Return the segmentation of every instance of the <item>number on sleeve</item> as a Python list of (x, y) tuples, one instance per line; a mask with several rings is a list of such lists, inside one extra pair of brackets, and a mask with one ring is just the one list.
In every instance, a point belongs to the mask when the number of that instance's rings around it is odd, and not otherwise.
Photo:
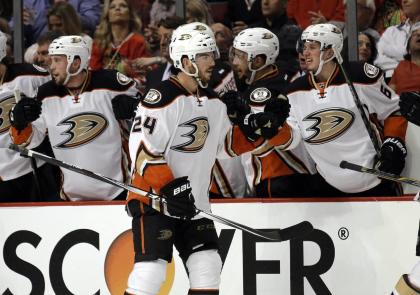
[(157, 119), (152, 117), (146, 116), (146, 119), (143, 121), (141, 116), (139, 116), (134, 119), (134, 121), (132, 131), (133, 132), (141, 132), (143, 127), (144, 128), (147, 129), (149, 134), (152, 134), (156, 126)]

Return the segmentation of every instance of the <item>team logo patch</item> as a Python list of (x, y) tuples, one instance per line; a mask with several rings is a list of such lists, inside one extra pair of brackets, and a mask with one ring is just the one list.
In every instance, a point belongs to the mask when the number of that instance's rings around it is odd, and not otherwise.
[(379, 73), (379, 68), (373, 65), (366, 63), (364, 65), (364, 71), (366, 75), (370, 78), (375, 78)]
[(208, 121), (206, 117), (199, 117), (192, 120), (186, 122), (178, 126), (181, 127), (186, 127), (192, 130), (187, 133), (180, 136), (183, 138), (189, 139), (184, 143), (172, 147), (170, 148), (177, 151), (190, 153), (199, 152), (203, 148), (209, 133), (210, 127)]
[(54, 147), (59, 148), (74, 148), (90, 142), (99, 136), (104, 132), (108, 125), (108, 121), (102, 114), (98, 113), (88, 112), (90, 113), (80, 113), (67, 118), (58, 123), (57, 126), (68, 126), (67, 130), (60, 134), (68, 137), (63, 141)]
[(15, 100), (13, 95), (12, 95), (5, 98), (0, 101), (0, 134), (1, 134), (8, 131), (11, 125), (10, 122), (9, 117), (9, 113), (12, 108), (15, 104)]
[(324, 109), (310, 114), (303, 119), (304, 122), (313, 122), (313, 124), (309, 127), (305, 129), (313, 134), (303, 139), (307, 142), (311, 144), (322, 144), (328, 142), (337, 138), (346, 132), (350, 128), (354, 121), (355, 117), (354, 113), (346, 109), (336, 108), (329, 109)]
[(150, 89), (144, 98), (143, 101), (149, 104), (155, 104), (159, 102), (161, 100), (162, 96), (160, 92), (158, 90), (154, 89)]
[(76, 36), (76, 37), (71, 38), (71, 43), (76, 43), (74, 44), (79, 43), (80, 43), (84, 40), (80, 37)]
[(47, 72), (47, 70), (42, 67), (41, 67), (37, 65), (33, 64), (33, 67), (39, 71), (42, 72)]
[(123, 74), (119, 72), (117, 72), (117, 78), (118, 82), (122, 85), (126, 85), (130, 83), (132, 80), (132, 79)]
[(263, 87), (261, 88), (257, 88), (251, 92), (250, 96), (250, 100), (256, 103), (260, 103), (265, 101), (271, 98), (271, 93), (267, 88)]
[(201, 32), (206, 31), (206, 27), (202, 25), (196, 25), (194, 29), (194, 30), (201, 31)]
[(262, 37), (262, 39), (271, 39), (275, 36), (273, 34), (269, 33), (264, 33)]
[(188, 34), (182, 34), (179, 38), (179, 40), (187, 40), (192, 38), (192, 35)]
[(172, 231), (168, 229), (164, 229), (159, 231), (159, 236), (156, 238), (159, 240), (166, 240), (170, 239), (173, 235)]

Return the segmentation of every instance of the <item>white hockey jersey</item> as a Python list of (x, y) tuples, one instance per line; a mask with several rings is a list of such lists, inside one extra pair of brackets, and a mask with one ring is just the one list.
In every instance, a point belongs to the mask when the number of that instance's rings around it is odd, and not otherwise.
[[(380, 181), (377, 177), (339, 168), (340, 161), (344, 160), (367, 167), (373, 167), (376, 154), (375, 150), (349, 88), (342, 74), (337, 66), (330, 79), (325, 83), (316, 83), (310, 75), (299, 78), (288, 89), (288, 96), (291, 106), (290, 116), (287, 121), (288, 126), (284, 126), (281, 131), (284, 136), (282, 142), (275, 143), (285, 150), (295, 147), (299, 142), (303, 141), (309, 153), (316, 163), (318, 172), (322, 175), (329, 184), (344, 192), (353, 193), (365, 191), (378, 185)], [(405, 119), (397, 114), (399, 97), (385, 84), (381, 71), (376, 67), (370, 64), (352, 63), (349, 68), (349, 74), (367, 114), (376, 124), (371, 124), (376, 133), (388, 137), (398, 137), (404, 141), (407, 123)]]
[[(80, 94), (73, 96), (66, 87), (57, 85), (52, 81), (40, 87), (37, 98), (42, 100), (42, 112), (40, 118), (35, 121), (18, 136), (16, 130), (12, 128), (14, 142), (20, 144), (28, 144), (27, 148), (33, 148), (40, 144), (48, 132), (49, 137), (54, 154), (57, 159), (123, 182), (127, 179), (127, 165), (122, 145), (122, 139), (120, 126), (114, 115), (111, 101), (117, 94), (137, 95), (137, 90), (133, 80), (113, 70), (102, 70), (89, 73), (85, 87)], [(121, 193), (122, 189), (62, 168), (62, 197), (73, 201), (84, 200), (111, 200)]]
[[(35, 97), (39, 86), (51, 80), (50, 74), (42, 68), (29, 64), (13, 64), (7, 66), (6, 73), (1, 86), (0, 84), (0, 180), (6, 181), (20, 177), (32, 171), (30, 159), (22, 157), (17, 153), (8, 148), (12, 141), (9, 135), (10, 122), (9, 117), (9, 112), (15, 104), (14, 90), (17, 89), (23, 94), (29, 97)], [(44, 162), (37, 160), (37, 167), (41, 166)]]
[[(152, 190), (159, 193), (161, 187), (173, 179), (184, 176), (188, 176), (196, 202), (196, 206), (203, 210), (210, 210), (208, 195), (211, 178), (211, 174), (216, 158), (224, 159), (230, 157), (236, 156), (264, 144), (263, 140), (252, 143), (248, 142), (238, 127), (232, 127), (226, 112), (226, 105), (215, 96), (207, 93), (199, 97), (188, 92), (178, 81), (174, 76), (163, 82), (156, 89), (150, 89), (137, 109), (135, 121), (131, 131), (129, 145), (130, 155), (133, 159), (132, 170), (133, 175), (132, 184), (146, 191)], [(137, 199), (156, 208), (156, 204), (151, 204), (146, 198), (129, 193), (129, 199)]]

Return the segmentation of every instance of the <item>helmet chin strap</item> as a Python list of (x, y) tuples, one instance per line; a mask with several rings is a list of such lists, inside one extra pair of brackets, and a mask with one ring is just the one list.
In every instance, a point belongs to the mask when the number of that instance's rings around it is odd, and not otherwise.
[(334, 55), (328, 59), (324, 61), (323, 58), (325, 51), (321, 51), (319, 59), (320, 59), (320, 61), (317, 71), (312, 75), (316, 76), (321, 72), (324, 65), (326, 63), (332, 60), (335, 56), (336, 51), (337, 50), (333, 49)]
[(81, 72), (82, 72), (83, 68), (80, 66), (79, 65), (79, 69), (74, 73), (73, 74), (69, 72), (72, 62), (73, 64), (74, 59), (73, 57), (73, 59), (70, 63), (69, 61), (66, 68), (66, 73), (67, 75), (63, 83), (64, 87), (69, 82), (70, 78), (77, 75)]
[(252, 69), (252, 61), (249, 61), (248, 64), (248, 68), (251, 72), (251, 74), (250, 78), (245, 80), (246, 84), (250, 85), (251, 84), (252, 84), (255, 78), (256, 72), (261, 70), (268, 66), (268, 64), (264, 64), (264, 65), (257, 69)]
[(191, 77), (195, 78), (195, 79), (201, 88), (206, 88), (208, 87), (208, 83), (206, 83), (204, 84), (202, 80), (200, 78), (198, 72), (199, 74), (198, 68), (195, 62), (191, 60), (191, 62), (195, 70), (195, 72), (194, 73), (190, 73), (186, 70), (185, 70), (183, 66), (181, 66), (181, 71), (185, 73), (187, 75)]

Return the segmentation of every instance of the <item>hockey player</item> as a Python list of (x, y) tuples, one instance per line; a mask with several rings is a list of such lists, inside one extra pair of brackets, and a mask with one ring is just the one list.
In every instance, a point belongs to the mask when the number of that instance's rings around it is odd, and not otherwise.
[[(29, 201), (44, 200), (54, 199), (57, 195), (58, 189), (50, 166), (40, 161), (33, 162), (31, 166), (31, 159), (23, 158), (7, 148), (12, 143), (8, 132), (10, 127), (9, 112), (15, 103), (14, 90), (18, 90), (22, 96), (22, 100), (32, 102), (28, 97), (35, 96), (39, 86), (51, 79), (49, 73), (45, 70), (39, 67), (28, 64), (10, 64), (6, 59), (6, 44), (7, 38), (5, 34), (0, 31), (0, 136), (0, 202), (18, 202)], [(38, 191), (40, 185), (43, 191)]]
[[(250, 106), (253, 112), (261, 112), (265, 108), (270, 111), (275, 111), (270, 103), (270, 98), (282, 97), (288, 84), (287, 75), (279, 70), (275, 63), (279, 50), (279, 41), (276, 35), (264, 28), (253, 28), (244, 30), (237, 35), (234, 40), (232, 54), (232, 62), (234, 70), (239, 78), (247, 81), (248, 87), (242, 94), (230, 92), (222, 97), (228, 107), (228, 112), (233, 119), (233, 123), (237, 123), (236, 104), (243, 102)], [(280, 151), (280, 149), (265, 150), (263, 154), (247, 154), (242, 156), (249, 185), (258, 197), (270, 196), (304, 196), (313, 195), (310, 185), (312, 177), (310, 172), (315, 172), (314, 166), (303, 145), (301, 144), (291, 151)], [(247, 105), (242, 108), (247, 112)], [(302, 182), (308, 185), (302, 186)]]
[[(55, 157), (66, 162), (74, 164), (98, 173), (124, 182), (127, 176), (126, 159), (122, 145), (121, 129), (119, 124), (117, 112), (113, 112), (112, 99), (121, 94), (134, 96), (138, 93), (133, 80), (113, 70), (88, 71), (89, 49), (87, 45), (80, 36), (63, 36), (53, 41), (49, 47), (49, 54), (51, 58), (50, 70), (53, 80), (39, 87), (36, 103), (22, 100), (11, 110), (11, 132), (14, 143), (32, 148), (38, 146), (46, 135), (47, 131)], [(126, 199), (123, 190), (108, 184), (89, 179), (84, 176), (62, 169), (62, 183), (61, 197), (72, 201), (85, 200), (99, 200)]]
[(339, 168), (339, 162), (345, 160), (369, 167), (376, 165), (380, 170), (397, 174), (403, 170), (407, 153), (404, 141), (407, 123), (399, 113), (398, 96), (385, 83), (379, 68), (369, 64), (353, 63), (349, 69), (349, 76), (352, 81), (363, 106), (366, 111), (366, 116), (371, 119), (369, 123), (375, 134), (381, 131), (383, 140), (380, 150), (380, 157), (376, 158), (375, 148), (350, 90), (336, 60), (342, 47), (343, 41), (342, 32), (335, 26), (327, 23), (309, 26), (303, 33), (301, 39), (305, 42), (303, 52), (310, 74), (296, 80), (287, 91), (291, 106), (290, 115), (280, 132), (283, 136), (282, 141), (270, 142), (282, 149), (292, 149), (302, 141), (316, 164), (317, 170), (326, 182), (318, 184), (324, 195), (341, 195), (346, 193), (360, 195), (395, 195), (395, 189), (390, 183), (371, 176)]
[[(143, 196), (129, 193), (127, 207), (133, 219), (132, 223), (135, 249), (135, 265), (129, 277), (126, 294), (149, 295), (156, 295), (165, 279), (167, 263), (171, 261), (173, 244), (177, 249), (187, 268), (190, 284), (189, 294), (202, 295), (219, 294), (220, 275), (222, 264), (218, 251), (218, 240), (213, 222), (207, 219), (195, 217), (195, 205), (202, 210), (210, 210), (208, 195), (212, 168), (216, 158), (231, 157), (262, 146), (266, 143), (261, 139), (251, 144), (240, 129), (232, 126), (226, 113), (226, 107), (211, 90), (206, 89), (218, 54), (214, 39), (207, 34), (194, 30), (185, 30), (178, 28), (173, 34), (170, 46), (170, 56), (179, 73), (150, 90), (144, 97), (139, 105), (131, 132), (129, 146), (132, 159), (132, 184), (145, 190), (159, 193), (165, 197), (166, 203), (153, 202)], [(274, 113), (251, 114), (241, 123), (244, 130), (248, 130), (250, 136), (258, 130), (262, 132), (269, 130), (277, 132), (278, 124), (268, 124), (275, 121)]]

